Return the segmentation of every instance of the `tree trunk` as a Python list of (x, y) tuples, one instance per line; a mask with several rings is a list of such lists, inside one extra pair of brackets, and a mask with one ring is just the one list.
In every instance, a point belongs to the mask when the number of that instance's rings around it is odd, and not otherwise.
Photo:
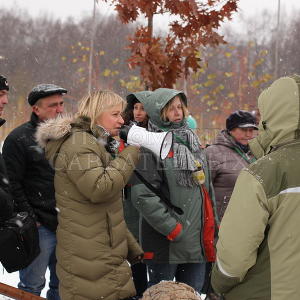
[[(153, 13), (147, 15), (148, 23), (147, 27), (148, 31), (149, 39), (149, 45), (150, 47), (153, 35)], [(153, 88), (152, 87), (149, 82), (146, 82), (145, 85), (145, 90), (149, 90)]]

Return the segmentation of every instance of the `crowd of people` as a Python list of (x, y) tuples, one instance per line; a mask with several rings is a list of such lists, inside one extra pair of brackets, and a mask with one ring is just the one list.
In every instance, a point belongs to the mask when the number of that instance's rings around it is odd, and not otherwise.
[[(4, 141), (0, 163), (0, 222), (10, 218), (14, 212), (26, 211), (35, 220), (39, 235), (40, 254), (29, 266), (19, 271), (19, 289), (39, 295), (44, 287), (46, 269), (51, 270), (47, 300), (101, 299), (108, 300), (161, 299), (169, 288), (174, 298), (177, 291), (193, 294), (190, 299), (200, 299), (200, 294), (206, 294), (206, 299), (245, 300), (268, 300), (299, 299), (297, 280), (300, 261), (297, 219), (300, 185), (298, 173), (300, 144), (300, 77), (295, 75), (278, 79), (258, 98), (260, 121), (250, 112), (239, 110), (227, 116), (225, 127), (218, 135), (214, 144), (203, 148), (196, 133), (196, 121), (188, 114), (188, 97), (181, 91), (165, 88), (129, 94), (125, 100), (112, 91), (100, 90), (87, 95), (80, 100), (76, 114), (64, 114), (64, 95), (68, 90), (53, 84), (39, 84), (32, 89), (27, 100), (32, 109), (30, 120), (13, 130)], [(151, 134), (171, 132), (173, 137), (171, 149), (164, 160), (141, 143), (132, 143), (119, 134), (125, 126), (128, 132), (135, 124)], [(0, 75), (0, 116), (8, 100), (9, 86), (5, 77)], [(162, 283), (175, 281), (182, 284)], [(0, 119), (1, 126), (5, 121)]]

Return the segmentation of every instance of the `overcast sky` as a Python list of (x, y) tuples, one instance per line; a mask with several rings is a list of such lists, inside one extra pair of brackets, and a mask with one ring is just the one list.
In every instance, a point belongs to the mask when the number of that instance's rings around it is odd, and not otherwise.
[[(4, 7), (10, 9), (21, 8), (27, 11), (30, 15), (37, 16), (43, 14), (56, 18), (64, 19), (70, 16), (77, 18), (91, 14), (93, 7), (93, 0), (4, 0), (0, 0), (0, 9)], [(233, 23), (235, 26), (239, 26), (238, 19), (242, 17), (246, 18), (255, 15), (259, 15), (265, 9), (267, 9), (275, 14), (277, 10), (278, 0), (240, 0), (238, 5), (239, 7), (239, 11), (233, 18)], [(283, 15), (287, 15), (296, 10), (300, 10), (300, 0), (281, 0), (281, 9)], [(113, 9), (106, 5), (104, 3), (100, 0), (97, 9), (105, 13), (109, 13)]]

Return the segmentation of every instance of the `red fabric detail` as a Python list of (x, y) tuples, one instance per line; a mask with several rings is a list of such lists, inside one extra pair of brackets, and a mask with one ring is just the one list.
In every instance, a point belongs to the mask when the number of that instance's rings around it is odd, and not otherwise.
[(123, 151), (125, 148), (125, 143), (121, 138), (119, 142), (120, 142), (119, 148), (118, 149), (119, 153)]
[(172, 150), (170, 150), (168, 154), (167, 158), (173, 158), (174, 156), (174, 151)]
[(202, 185), (202, 189), (204, 197), (204, 220), (203, 233), (203, 237), (204, 249), (207, 261), (212, 262), (216, 261), (216, 252), (214, 244), (215, 230), (215, 222), (214, 213), (212, 205), (212, 201), (207, 190), (204, 185)]
[(154, 253), (152, 252), (145, 252), (143, 258), (144, 259), (153, 259), (154, 255)]
[(170, 234), (166, 237), (171, 241), (172, 241), (179, 235), (182, 230), (182, 224), (178, 223), (177, 223), (175, 227), (171, 233), (168, 233)]

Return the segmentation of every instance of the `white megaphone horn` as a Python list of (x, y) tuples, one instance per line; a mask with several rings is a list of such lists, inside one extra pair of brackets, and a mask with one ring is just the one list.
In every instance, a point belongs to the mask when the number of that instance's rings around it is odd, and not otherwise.
[[(127, 129), (129, 129), (127, 133), (124, 134), (120, 133), (120, 137), (126, 141), (130, 145), (135, 145), (144, 147), (150, 150), (156, 155), (162, 159), (165, 159), (169, 153), (173, 143), (173, 134), (171, 131), (158, 133), (152, 132), (147, 131), (145, 128), (134, 125), (130, 127), (126, 126)], [(127, 134), (127, 137), (124, 136)], [(122, 128), (121, 131), (122, 132)]]

